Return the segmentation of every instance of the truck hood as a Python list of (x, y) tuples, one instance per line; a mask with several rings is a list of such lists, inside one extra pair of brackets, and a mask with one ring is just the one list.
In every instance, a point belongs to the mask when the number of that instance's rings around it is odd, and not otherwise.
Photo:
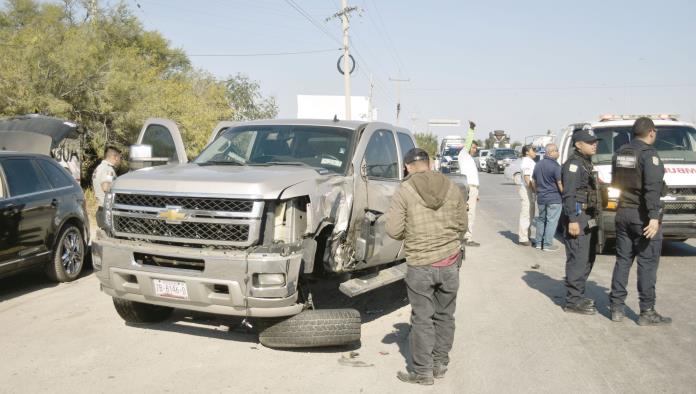
[(288, 166), (202, 166), (195, 164), (174, 165), (153, 167), (131, 172), (116, 179), (113, 188), (114, 192), (129, 191), (155, 193), (188, 194), (208, 195), (212, 194), (235, 198), (258, 199), (277, 199), (283, 190), (300, 182), (316, 180), (329, 176), (321, 175), (314, 169), (302, 167)]
[[(696, 164), (690, 164), (664, 163), (665, 171), (664, 179), (667, 186), (696, 186)], [(605, 165), (594, 165), (598, 173), (599, 178), (602, 183), (611, 183), (611, 164)]]

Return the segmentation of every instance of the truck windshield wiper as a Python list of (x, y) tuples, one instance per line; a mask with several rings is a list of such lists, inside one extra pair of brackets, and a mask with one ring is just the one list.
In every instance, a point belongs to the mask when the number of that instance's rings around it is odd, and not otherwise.
[(248, 163), (248, 165), (253, 166), (263, 166), (278, 165), (299, 166), (312, 167), (307, 164), (302, 162), (288, 162), (272, 161), (268, 161), (270, 162), (258, 163)]
[(240, 166), (247, 165), (244, 163), (239, 161), (231, 160), (227, 160), (221, 161), (223, 160), (219, 160), (217, 161), (208, 161), (200, 163), (196, 163), (200, 166), (222, 165), (233, 165)]

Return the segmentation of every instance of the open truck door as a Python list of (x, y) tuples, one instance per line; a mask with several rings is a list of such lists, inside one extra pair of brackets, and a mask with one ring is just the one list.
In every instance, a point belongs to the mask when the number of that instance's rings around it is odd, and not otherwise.
[(175, 122), (167, 119), (157, 118), (148, 118), (144, 124), (138, 137), (136, 144), (131, 146), (130, 153), (131, 169), (138, 169), (158, 165), (188, 163), (188, 159), (181, 135), (178, 127)]

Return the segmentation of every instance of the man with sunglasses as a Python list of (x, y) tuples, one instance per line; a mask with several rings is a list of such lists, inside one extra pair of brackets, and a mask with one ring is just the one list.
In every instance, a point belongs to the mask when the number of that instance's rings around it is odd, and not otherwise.
[(633, 261), (637, 256), (638, 266), (637, 271), (640, 312), (638, 325), (665, 325), (671, 323), (671, 318), (662, 316), (654, 310), (656, 275), (661, 253), (662, 237), (661, 223), (662, 207), (660, 198), (664, 189), (664, 166), (653, 146), (657, 131), (651, 118), (643, 117), (636, 120), (632, 128), (633, 138), (631, 142), (622, 146), (612, 158), (612, 185), (621, 191), (615, 220), (616, 232), (616, 262), (613, 273), (610, 297), (612, 321), (619, 322), (623, 320), (629, 273)]
[(564, 164), (562, 170), (562, 178), (563, 190), (562, 199), (564, 218), (564, 242), (566, 250), (566, 287), (567, 291), (564, 311), (569, 312), (590, 315), (596, 313), (594, 300), (585, 297), (586, 282), (594, 264), (597, 229), (596, 219), (597, 213), (597, 187), (593, 172), (593, 165), (590, 158), (596, 153), (598, 139), (591, 128), (585, 128), (575, 132), (572, 139), (575, 148), (572, 154)]

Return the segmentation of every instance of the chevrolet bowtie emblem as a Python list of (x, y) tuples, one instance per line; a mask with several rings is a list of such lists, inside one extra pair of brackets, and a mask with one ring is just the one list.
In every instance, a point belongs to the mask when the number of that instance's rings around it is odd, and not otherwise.
[(163, 219), (168, 223), (179, 223), (184, 220), (185, 220), (189, 217), (186, 213), (180, 212), (180, 207), (167, 207), (167, 210), (162, 211), (157, 214), (158, 218)]

